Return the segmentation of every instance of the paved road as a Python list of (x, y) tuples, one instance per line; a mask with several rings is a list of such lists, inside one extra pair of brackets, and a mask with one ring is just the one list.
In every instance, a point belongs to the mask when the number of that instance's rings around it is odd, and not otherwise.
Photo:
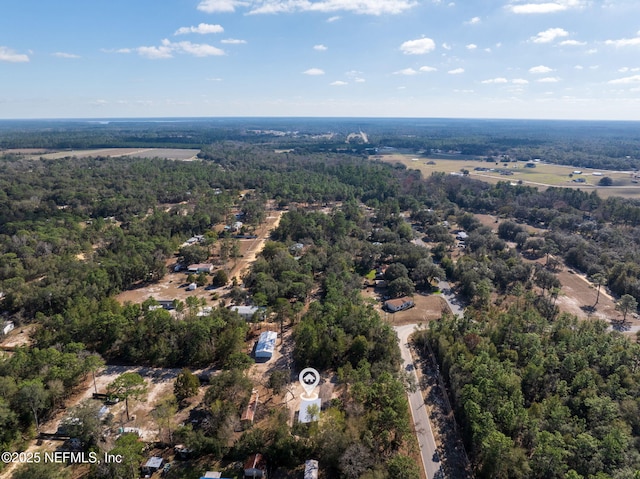
[[(441, 462), (433, 460), (437, 449), (430, 422), (421, 390), (418, 388), (414, 393), (408, 392), (409, 403), (418, 441), (423, 464), (428, 479), (433, 479), (441, 466)], [(401, 326), (395, 327), (399, 340), (404, 369), (414, 376), (417, 385), (419, 384), (416, 372), (416, 365), (413, 363), (408, 344), (408, 338), (416, 326), (415, 324)]]
[(453, 314), (462, 317), (464, 314), (464, 307), (462, 303), (452, 290), (450, 284), (445, 280), (440, 280), (438, 283), (438, 287), (442, 293), (442, 297), (446, 300)]

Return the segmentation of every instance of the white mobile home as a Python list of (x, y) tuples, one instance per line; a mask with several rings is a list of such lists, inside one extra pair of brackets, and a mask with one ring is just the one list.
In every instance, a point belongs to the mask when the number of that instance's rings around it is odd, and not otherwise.
[(261, 360), (267, 361), (272, 358), (275, 348), (277, 336), (277, 333), (272, 331), (266, 331), (261, 334), (257, 343), (255, 353), (255, 358)]
[(229, 309), (239, 314), (242, 318), (246, 320), (250, 320), (254, 319), (254, 317), (260, 320), (264, 319), (265, 313), (265, 308), (254, 306), (233, 306)]
[(14, 329), (15, 329), (15, 324), (11, 321), (4, 321), (2, 325), (2, 335), (6, 335)]
[(396, 312), (408, 309), (415, 305), (414, 301), (408, 297), (404, 297), (402, 298), (387, 300), (384, 304), (385, 309), (390, 312)]

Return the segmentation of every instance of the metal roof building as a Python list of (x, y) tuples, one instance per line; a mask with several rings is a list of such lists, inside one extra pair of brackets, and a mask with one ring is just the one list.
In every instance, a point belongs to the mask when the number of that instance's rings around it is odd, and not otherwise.
[(272, 331), (266, 331), (261, 334), (258, 341), (256, 346), (255, 355), (256, 359), (262, 359), (267, 360), (271, 359), (275, 350), (276, 341), (277, 337), (277, 333)]

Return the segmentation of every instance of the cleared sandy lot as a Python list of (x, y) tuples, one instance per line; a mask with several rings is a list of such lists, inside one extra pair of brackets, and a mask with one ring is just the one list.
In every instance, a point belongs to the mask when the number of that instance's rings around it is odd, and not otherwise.
[[(228, 292), (228, 288), (209, 289), (205, 287), (200, 287), (193, 291), (188, 291), (186, 279), (188, 275), (184, 272), (172, 272), (175, 264), (175, 257), (167, 261), (168, 272), (163, 279), (156, 283), (146, 284), (123, 292), (116, 297), (122, 303), (128, 302), (141, 303), (151, 297), (157, 300), (167, 300), (178, 299), (183, 301), (190, 296), (204, 299), (208, 306), (218, 305), (219, 299), (213, 299), (214, 294), (221, 296)], [(248, 269), (262, 249), (272, 230), (278, 226), (281, 217), (284, 212), (270, 210), (265, 222), (254, 232), (258, 237), (254, 239), (239, 239), (241, 257), (235, 261), (231, 260), (224, 264), (217, 265), (215, 268), (226, 269), (230, 282), (235, 276), (240, 284), (242, 276)]]
[(201, 151), (198, 149), (181, 149), (159, 148), (105, 148), (103, 149), (79, 150), (67, 150), (52, 152), (41, 153), (37, 152), (23, 152), (31, 159), (38, 159), (42, 158), (51, 160), (60, 159), (68, 157), (78, 157), (78, 158), (95, 156), (118, 157), (131, 156), (135, 157), (158, 158), (187, 161), (197, 159), (197, 154)]

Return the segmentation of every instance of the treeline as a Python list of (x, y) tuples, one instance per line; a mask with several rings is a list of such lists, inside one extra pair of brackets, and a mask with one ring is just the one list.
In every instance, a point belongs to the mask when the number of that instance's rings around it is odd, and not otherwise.
[[(0, 447), (4, 451), (11, 451), (15, 446), (24, 446), (24, 441), (33, 436), (37, 431), (39, 424), (49, 417), (51, 413), (61, 406), (64, 400), (70, 396), (74, 387), (92, 371), (96, 370), (104, 364), (100, 358), (86, 351), (84, 343), (69, 342), (62, 346), (39, 348), (20, 347), (12, 355), (0, 358)], [(21, 433), (27, 433), (24, 438)]]
[(202, 306), (199, 301), (189, 301), (185, 304), (178, 304), (179, 319), (173, 318), (169, 312), (159, 307), (157, 302), (151, 299), (141, 304), (131, 304), (121, 305), (111, 297), (101, 301), (82, 299), (77, 300), (62, 313), (46, 317), (41, 315), (37, 319), (41, 326), (34, 335), (36, 346), (45, 347), (58, 344), (66, 344), (82, 340), (92, 350), (98, 352), (108, 360), (132, 364), (144, 364), (162, 367), (188, 366), (193, 367), (216, 364), (222, 367), (248, 364), (249, 358), (244, 352), (244, 341), (248, 329), (245, 321), (227, 308), (214, 308), (210, 314), (198, 315)]
[(447, 317), (431, 323), (429, 331), (420, 334), (419, 343), (429, 342), (440, 362), (449, 387), (455, 413), (480, 478), (635, 478), (640, 467), (638, 444), (640, 440), (640, 373), (638, 366), (640, 347), (618, 333), (608, 333), (606, 323), (599, 321), (581, 321), (563, 314), (553, 321), (544, 319), (533, 306), (530, 297), (525, 296), (504, 312), (491, 308), (459, 318)]

